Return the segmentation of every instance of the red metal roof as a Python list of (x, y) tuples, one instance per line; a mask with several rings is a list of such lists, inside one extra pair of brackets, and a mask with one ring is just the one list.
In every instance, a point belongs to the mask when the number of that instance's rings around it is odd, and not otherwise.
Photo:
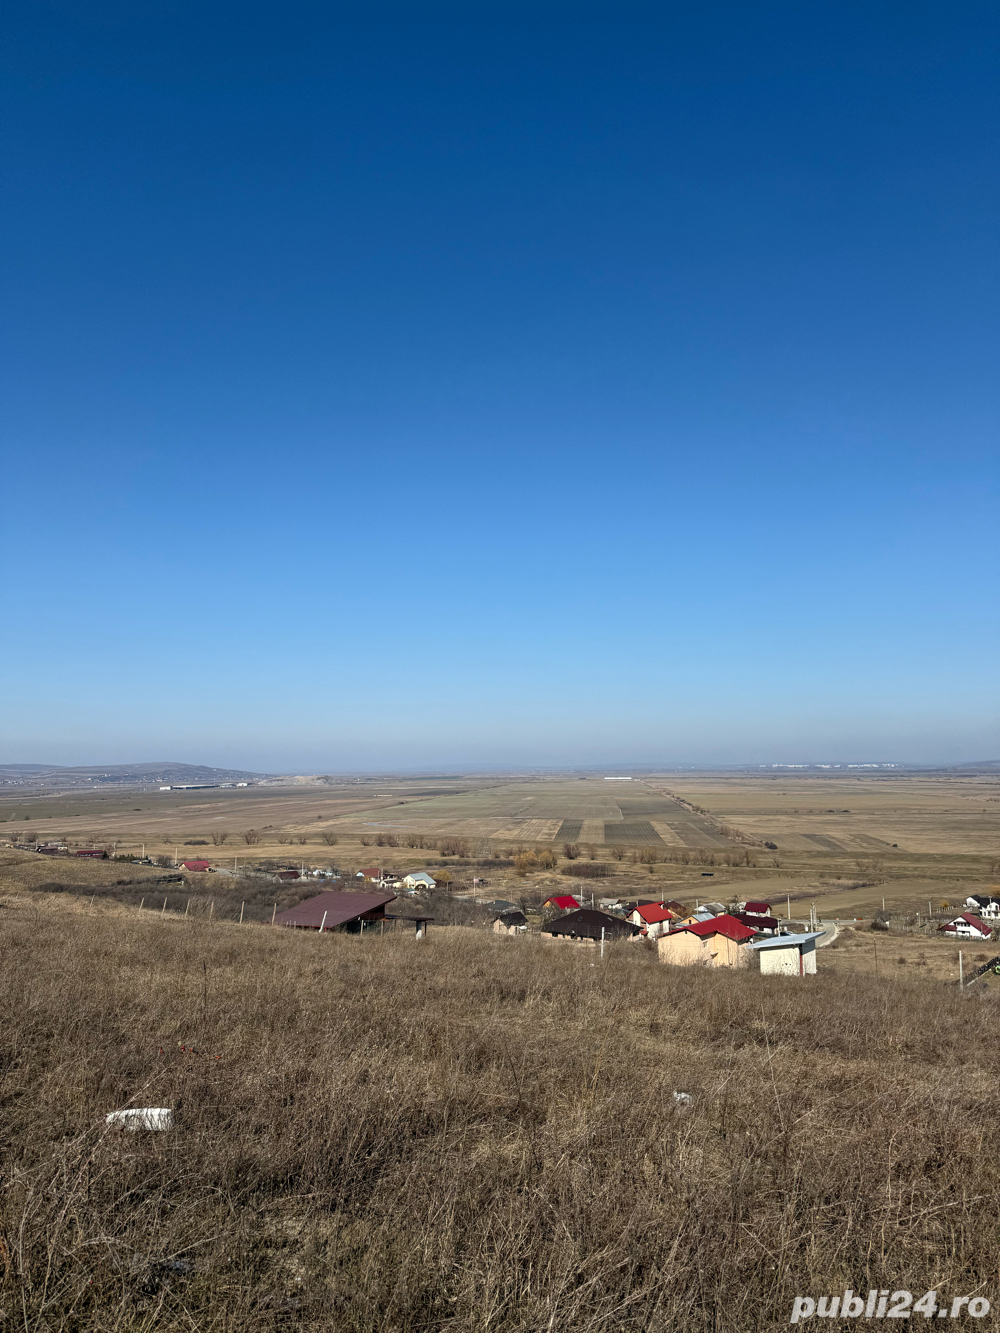
[(395, 894), (383, 892), (369, 892), (359, 893), (339, 891), (326, 891), (306, 900), (276, 916), (274, 924), (279, 925), (318, 929), (322, 926), (325, 913), (325, 929), (330, 929), (377, 911), (396, 898)]
[(686, 926), (681, 928), (704, 938), (719, 933), (737, 942), (741, 942), (753, 938), (756, 932), (743, 924), (732, 916), (728, 914), (723, 914), (708, 921)]
[(375, 867), (361, 869), (358, 874), (369, 880), (376, 880), (382, 878), (382, 872), (380, 868)]
[(193, 871), (205, 871), (209, 869), (210, 863), (208, 860), (196, 859), (198, 860), (186, 860), (181, 862), (181, 867)]
[(545, 901), (545, 905), (551, 904), (557, 907), (561, 910), (570, 909), (576, 909), (580, 907), (579, 902), (572, 896), (566, 895), (548, 897)]
[(985, 936), (989, 936), (991, 932), (991, 927), (986, 924), (978, 917), (971, 912), (965, 912), (950, 922), (938, 928), (941, 931), (955, 931), (959, 921), (963, 921), (978, 930), (982, 932)]
[(645, 923), (650, 924), (674, 919), (675, 913), (660, 904), (639, 904), (635, 910)]
[(762, 901), (756, 901), (752, 902), (747, 902), (744, 911), (750, 914), (768, 916), (771, 912), (770, 904)]
[(771, 916), (742, 912), (734, 913), (735, 918), (747, 926), (752, 928), (756, 931), (769, 930), (775, 931), (779, 924), (778, 920)]

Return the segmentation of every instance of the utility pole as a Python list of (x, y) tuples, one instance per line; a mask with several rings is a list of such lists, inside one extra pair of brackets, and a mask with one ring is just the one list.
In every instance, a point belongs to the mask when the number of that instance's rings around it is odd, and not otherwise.
[(273, 908), (271, 925), (273, 926), (275, 924), (276, 910), (276, 903), (275, 901)]
[(326, 919), (329, 912), (325, 911), (324, 912), (319, 932), (322, 933), (324, 929)]
[(963, 958), (962, 951), (959, 951), (959, 975), (960, 989), (961, 991), (964, 987)]

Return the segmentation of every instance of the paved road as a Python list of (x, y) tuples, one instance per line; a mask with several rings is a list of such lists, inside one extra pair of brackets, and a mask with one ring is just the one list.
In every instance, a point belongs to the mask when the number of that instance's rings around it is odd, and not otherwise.
[[(839, 936), (839, 925), (833, 921), (825, 921), (820, 920), (817, 927), (823, 933), (816, 941), (817, 948), (824, 947), (832, 943)], [(809, 930), (813, 929), (812, 923), (807, 919), (793, 919), (791, 924), (796, 924), (804, 926)]]

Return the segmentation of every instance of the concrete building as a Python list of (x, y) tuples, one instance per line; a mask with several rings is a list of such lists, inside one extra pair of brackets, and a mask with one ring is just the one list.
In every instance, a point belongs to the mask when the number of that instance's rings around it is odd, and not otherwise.
[(803, 976), (816, 974), (817, 968), (816, 940), (822, 936), (823, 931), (804, 934), (790, 934), (752, 941), (746, 947), (751, 966), (764, 975)]

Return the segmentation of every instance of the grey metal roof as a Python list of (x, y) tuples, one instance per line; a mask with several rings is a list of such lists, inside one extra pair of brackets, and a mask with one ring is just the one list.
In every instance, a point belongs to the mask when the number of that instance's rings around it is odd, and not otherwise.
[(752, 949), (771, 949), (791, 946), (818, 939), (824, 935), (824, 931), (808, 933), (779, 935), (749, 942), (745, 947)]

